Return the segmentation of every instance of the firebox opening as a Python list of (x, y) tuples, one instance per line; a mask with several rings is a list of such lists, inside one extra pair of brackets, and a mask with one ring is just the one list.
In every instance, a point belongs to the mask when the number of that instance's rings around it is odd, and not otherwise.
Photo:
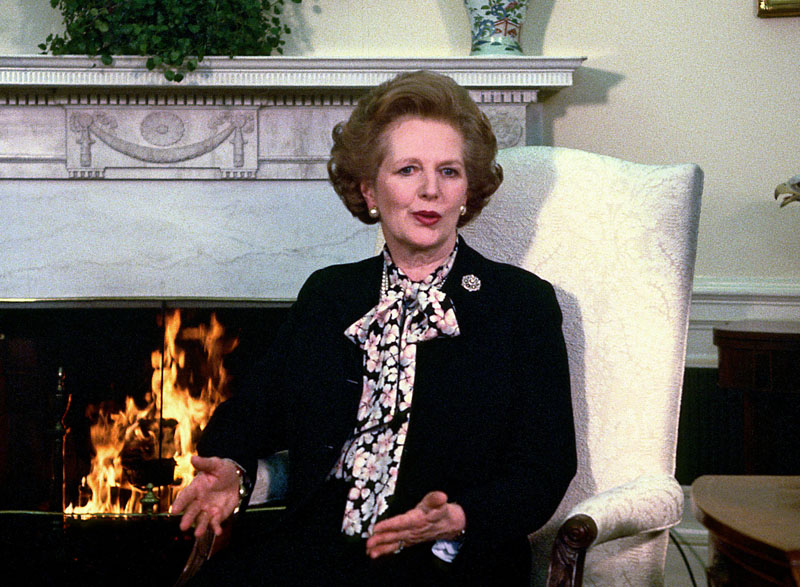
[[(53, 401), (59, 367), (64, 369), (66, 391), (72, 398), (63, 422), (68, 429), (64, 439), (64, 503), (81, 504), (87, 500), (85, 481), (96, 453), (92, 441), (92, 424), (128, 408), (145, 414), (127, 430), (122, 457), (126, 479), (133, 487), (142, 488), (148, 483), (167, 487), (173, 483), (172, 457), (181, 450), (176, 444), (191, 433), (181, 431), (167, 404), (151, 396), (166, 384), (163, 370), (175, 367), (174, 386), (187, 390), (193, 401), (200, 399), (208, 381), (217, 376), (209, 372), (203, 359), (207, 352), (196, 331), (208, 329), (215, 319), (224, 331), (219, 342), (226, 377), (225, 393), (233, 395), (247, 373), (267, 351), (288, 309), (288, 304), (271, 302), (170, 301), (134, 302), (91, 302), (62, 304), (10, 303), (0, 306), (0, 510), (60, 511), (51, 482), (55, 426), (60, 416)], [(175, 343), (181, 361), (171, 358), (165, 342), (165, 330), (174, 311), (180, 310), (180, 332)], [(133, 497), (130, 490), (119, 490), (116, 497), (125, 507)]]

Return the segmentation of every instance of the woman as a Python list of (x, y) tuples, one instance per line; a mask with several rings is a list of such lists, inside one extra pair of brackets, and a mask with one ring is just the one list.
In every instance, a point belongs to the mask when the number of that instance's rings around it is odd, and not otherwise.
[(237, 574), (237, 580), (285, 585), (528, 585), (531, 555), (526, 537), (551, 517), (574, 473), (576, 460), (566, 355), (561, 329), (561, 314), (551, 285), (523, 270), (484, 259), (458, 236), (457, 229), (476, 216), (502, 181), (502, 170), (494, 161), (497, 145), (489, 123), (463, 88), (447, 77), (428, 72), (405, 73), (375, 89), (361, 100), (347, 123), (337, 125), (328, 169), (334, 187), (353, 215), (367, 223), (380, 222), (386, 244), (383, 254), (361, 262), (326, 268), (313, 274), (303, 287), (254, 388), (219, 407), (204, 434), (195, 466), (200, 473), (178, 498), (173, 509), (184, 513), (180, 526), (201, 536), (209, 525), (217, 533), (247, 492), (246, 479), (256, 477), (256, 460), (282, 448), (290, 451), (288, 511), (278, 530), (249, 548), (212, 557), (203, 577), (211, 584)]

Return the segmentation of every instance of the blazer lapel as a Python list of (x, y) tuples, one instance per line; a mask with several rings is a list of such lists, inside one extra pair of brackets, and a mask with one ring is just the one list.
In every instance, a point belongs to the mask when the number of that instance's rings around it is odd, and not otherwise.
[(466, 244), (463, 238), (459, 236), (458, 252), (453, 267), (441, 290), (450, 297), (455, 307), (456, 316), (462, 336), (471, 336), (475, 334), (474, 330), (475, 320), (481, 316), (480, 308), (485, 302), (485, 295), (482, 289), (484, 280), (488, 277), (481, 271), (485, 265), (480, 254)]
[(462, 387), (462, 380), (469, 377), (469, 370), (459, 357), (478, 339), (485, 336), (484, 320), (488, 314), (487, 298), (482, 285), (487, 276), (482, 272), (485, 265), (481, 256), (460, 239), (458, 255), (442, 289), (450, 298), (453, 303), (460, 334), (456, 337), (438, 337), (419, 345), (417, 353), (417, 373), (423, 375), (415, 382), (415, 394), (417, 389), (430, 389), (439, 394), (445, 389)]
[(353, 407), (352, 414), (355, 417), (362, 390), (363, 366), (363, 353), (360, 347), (345, 336), (344, 331), (353, 323), (365, 314), (378, 303), (383, 263), (382, 255), (378, 255), (358, 265), (356, 273), (352, 279), (344, 280), (341, 284), (342, 289), (338, 293), (342, 301), (341, 312), (341, 339), (345, 349), (346, 360), (343, 369), (344, 384), (350, 403)]

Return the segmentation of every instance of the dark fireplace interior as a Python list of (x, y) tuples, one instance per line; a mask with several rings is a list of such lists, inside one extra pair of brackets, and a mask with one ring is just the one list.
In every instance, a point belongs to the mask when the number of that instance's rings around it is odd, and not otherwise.
[[(139, 302), (10, 303), (0, 309), (0, 560), (5, 561), (0, 570), (7, 579), (21, 571), (23, 584), (58, 581), (64, 584), (173, 584), (191, 548), (191, 537), (180, 533), (176, 519), (161, 515), (63, 517), (61, 487), (54, 487), (54, 467), (58, 468), (58, 424), (61, 419), (68, 432), (63, 436), (63, 498), (66, 503), (79, 503), (81, 480), (89, 471), (93, 450), (89, 434), (91, 417), (100, 407), (113, 410), (122, 407), (129, 396), (139, 405), (150, 391), (153, 372), (150, 353), (163, 347), (165, 317), (180, 307), (182, 328), (210, 323), (212, 312), (225, 330), (224, 339), (229, 350), (222, 360), (229, 379), (228, 390), (232, 396), (260, 356), (264, 355), (287, 311), (287, 304), (246, 302), (154, 301)], [(204, 352), (196, 341), (180, 341), (180, 334), (177, 342), (187, 354), (187, 366), (178, 372), (189, 389), (205, 375), (192, 366), (192, 356)], [(59, 371), (63, 370), (63, 388), (70, 399), (66, 412), (56, 399)]]

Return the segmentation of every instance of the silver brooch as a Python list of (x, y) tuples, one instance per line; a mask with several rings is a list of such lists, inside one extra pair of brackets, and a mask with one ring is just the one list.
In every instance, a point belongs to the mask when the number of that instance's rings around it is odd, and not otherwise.
[(481, 282), (479, 278), (472, 274), (462, 276), (461, 283), (462, 287), (468, 291), (473, 292), (478, 291), (481, 286)]

